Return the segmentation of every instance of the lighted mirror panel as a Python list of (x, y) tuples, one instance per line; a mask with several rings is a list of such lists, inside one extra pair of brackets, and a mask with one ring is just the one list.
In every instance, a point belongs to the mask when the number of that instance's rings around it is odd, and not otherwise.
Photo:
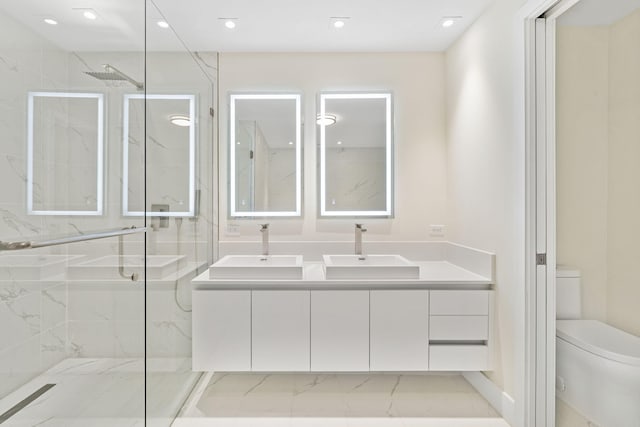
[(293, 217), (301, 215), (302, 182), (301, 108), (301, 96), (297, 94), (230, 94), (229, 151), (229, 216), (237, 218), (266, 217)]
[(330, 217), (391, 217), (393, 213), (393, 132), (392, 97), (390, 93), (321, 93), (319, 99), (319, 111), (317, 115), (317, 125), (319, 129), (320, 149), (320, 177), (319, 181), (320, 215)]
[[(123, 215), (127, 216), (178, 217), (195, 216), (195, 189), (196, 124), (195, 95), (126, 94), (124, 98), (123, 149), (123, 180), (122, 195)], [(144, 163), (146, 162), (146, 199), (144, 180)], [(145, 111), (146, 113), (146, 154), (145, 149)]]
[(99, 93), (37, 92), (29, 92), (28, 96), (27, 173), (27, 213), (33, 215), (103, 215), (104, 101), (104, 95)]

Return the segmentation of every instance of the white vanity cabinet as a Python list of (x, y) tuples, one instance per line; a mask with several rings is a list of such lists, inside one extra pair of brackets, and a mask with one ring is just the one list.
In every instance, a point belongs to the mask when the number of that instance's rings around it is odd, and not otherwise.
[(193, 291), (192, 332), (192, 365), (194, 371), (251, 371), (251, 290), (218, 290), (216, 291)]
[(428, 308), (429, 290), (370, 290), (370, 371), (423, 371), (428, 370), (428, 325), (429, 319)]
[(296, 371), (310, 371), (310, 290), (263, 290), (252, 291), (251, 328), (251, 350), (252, 357), (251, 370), (261, 372)]
[[(246, 289), (241, 290), (211, 289), (193, 291), (193, 370), (200, 371), (304, 372), (375, 371), (397, 372), (438, 371), (485, 371), (491, 369), (491, 329), (493, 291), (486, 289), (320, 289), (311, 287), (306, 289)], [(388, 288), (399, 286), (389, 283)]]
[(369, 371), (369, 290), (311, 290), (311, 371)]
[(429, 313), (429, 350), (430, 370), (443, 371), (481, 371), (490, 369), (490, 357), (489, 348), (491, 323), (490, 318), (492, 299), (492, 292), (488, 290), (434, 290), (430, 292)]

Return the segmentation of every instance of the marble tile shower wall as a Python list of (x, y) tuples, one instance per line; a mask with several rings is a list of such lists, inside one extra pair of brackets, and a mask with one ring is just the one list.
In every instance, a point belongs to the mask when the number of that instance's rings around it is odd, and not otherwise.
[[(200, 214), (197, 220), (185, 219), (179, 223), (169, 217), (168, 228), (155, 228), (147, 234), (147, 255), (186, 255), (190, 265), (172, 280), (149, 281), (147, 288), (147, 356), (152, 357), (191, 357), (191, 314), (180, 307), (188, 309), (191, 305), (190, 280), (211, 260), (210, 241), (213, 226), (211, 209), (212, 151), (209, 110), (213, 96), (211, 83), (215, 78), (216, 54), (200, 53), (195, 55), (198, 65), (188, 53), (165, 53), (153, 52), (146, 55), (147, 69), (154, 71), (147, 74), (146, 88), (147, 94), (197, 94), (198, 131), (197, 142), (196, 188), (200, 190)], [(120, 281), (95, 283), (69, 282), (68, 336), (71, 354), (77, 357), (139, 357), (144, 354), (143, 291), (141, 286)], [(124, 94), (137, 93), (133, 86), (108, 84), (108, 107), (110, 114), (107, 132), (109, 151), (106, 215), (109, 220), (126, 221), (125, 225), (136, 224), (135, 218), (120, 217), (122, 174), (120, 160), (122, 156), (122, 106)], [(74, 87), (92, 87), (95, 83), (82, 72), (88, 69), (97, 70), (107, 62), (139, 79), (144, 73), (139, 68), (139, 55), (135, 53), (101, 52), (74, 53), (70, 63), (70, 78), (74, 80)], [(105, 240), (88, 245), (86, 252), (91, 256), (117, 253), (117, 242)], [(164, 141), (155, 126), (157, 117), (146, 122), (148, 136), (156, 135), (152, 141), (158, 159), (162, 161)], [(160, 174), (167, 175), (168, 171), (155, 165), (147, 165), (147, 183), (156, 190), (161, 179)], [(157, 193), (157, 200), (150, 200), (146, 203), (173, 203), (182, 196), (171, 193), (170, 186), (160, 186), (163, 192)], [(125, 248), (126, 254), (142, 254), (143, 242), (135, 238), (128, 238)], [(140, 146), (140, 141), (130, 140), (134, 150)], [(204, 79), (202, 69), (210, 71), (209, 79)], [(129, 187), (128, 194), (136, 194), (135, 189)]]
[[(38, 217), (25, 216), (26, 196), (26, 130), (27, 92), (45, 87), (56, 89), (65, 89), (68, 66), (68, 55), (43, 39), (0, 13), (0, 28), (12, 37), (2, 37), (0, 48), (0, 179), (1, 186), (0, 234), (3, 238), (48, 234), (48, 224), (45, 218)], [(67, 290), (65, 281), (40, 281), (16, 280), (7, 268), (0, 267), (0, 397), (62, 360), (66, 354), (66, 322)]]
[[(121, 174), (122, 94), (135, 92), (131, 87), (101, 82), (82, 74), (88, 70), (99, 71), (103, 63), (111, 63), (142, 81), (143, 57), (141, 53), (80, 53), (61, 50), (30, 30), (0, 13), (0, 29), (12, 36), (0, 39), (0, 113), (0, 239), (57, 235), (143, 224), (141, 218), (123, 218), (121, 212)], [(62, 276), (53, 280), (17, 280), (8, 268), (0, 267), (0, 398), (67, 357), (141, 357), (144, 353), (144, 287), (121, 281), (66, 281)], [(105, 181), (105, 215), (100, 217), (70, 217), (31, 216), (26, 214), (26, 175), (27, 92), (36, 90), (105, 92), (107, 113)], [(158, 54), (148, 57), (147, 66), (156, 70), (157, 81), (147, 83), (148, 90), (164, 93), (197, 93), (200, 104), (198, 109), (200, 128), (196, 185), (202, 193), (201, 212), (198, 221), (185, 220), (180, 230), (172, 219), (167, 229), (151, 233), (149, 253), (175, 254), (180, 240), (179, 252), (188, 256), (192, 270), (180, 275), (178, 297), (183, 306), (190, 307), (189, 281), (195, 274), (197, 266), (210, 260), (212, 225), (211, 201), (212, 159), (211, 129), (206, 126), (212, 96), (211, 82), (203, 77), (202, 68), (215, 77), (216, 67), (215, 54), (197, 54), (198, 67), (189, 54)], [(148, 347), (150, 357), (189, 357), (191, 352), (191, 314), (179, 309), (175, 301), (175, 280), (149, 284), (147, 299), (148, 321)], [(29, 251), (31, 254), (82, 254), (89, 257), (117, 254), (117, 238)], [(143, 254), (144, 241), (139, 237), (126, 237), (126, 254)], [(57, 162), (56, 168), (69, 168), (64, 162)], [(78, 190), (71, 185), (69, 192)]]
[[(68, 295), (69, 300), (68, 317), (68, 357), (107, 357), (114, 358), (143, 356), (145, 343), (144, 338), (145, 324), (142, 320), (145, 298), (143, 284), (133, 285), (129, 282), (111, 283), (107, 282), (86, 284), (69, 282)], [(147, 303), (147, 356), (154, 358), (172, 357), (191, 357), (191, 313), (180, 309), (176, 304), (173, 283), (152, 283), (148, 287), (146, 299)], [(194, 277), (190, 275), (182, 278), (179, 284), (181, 305), (191, 306), (186, 289), (190, 289), (190, 280)]]

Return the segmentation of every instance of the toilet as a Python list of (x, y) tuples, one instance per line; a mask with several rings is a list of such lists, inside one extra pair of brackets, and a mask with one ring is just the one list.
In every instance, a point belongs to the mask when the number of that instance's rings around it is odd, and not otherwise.
[(557, 376), (556, 389), (557, 396), (600, 427), (640, 427), (640, 338), (599, 321), (581, 319), (581, 305), (580, 272), (566, 267), (558, 267), (556, 277), (556, 300), (557, 312), (556, 335), (556, 372)]

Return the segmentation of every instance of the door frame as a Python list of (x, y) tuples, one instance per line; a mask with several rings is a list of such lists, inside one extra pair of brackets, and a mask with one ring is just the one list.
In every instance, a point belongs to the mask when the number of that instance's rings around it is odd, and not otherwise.
[(529, 0), (521, 10), (518, 23), (524, 22), (524, 76), (526, 205), (525, 292), (525, 330), (524, 427), (553, 427), (555, 423), (555, 326), (556, 216), (556, 112), (555, 81), (556, 59), (556, 19), (581, 0)]

